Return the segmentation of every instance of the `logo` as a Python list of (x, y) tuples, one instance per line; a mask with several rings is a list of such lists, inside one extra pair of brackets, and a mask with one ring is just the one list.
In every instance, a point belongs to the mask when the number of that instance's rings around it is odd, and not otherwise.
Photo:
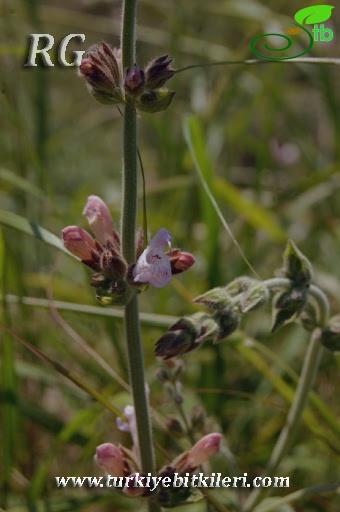
[[(334, 6), (326, 5), (317, 5), (304, 8), (300, 10), (295, 14), (294, 18), (297, 23), (291, 22), (294, 27), (289, 28), (284, 31), (286, 35), (274, 33), (263, 34), (256, 37), (251, 41), (250, 46), (251, 51), (259, 57), (271, 60), (288, 60), (303, 56), (310, 51), (314, 43), (319, 41), (324, 42), (330, 42), (333, 38), (333, 32), (331, 29), (324, 26), (323, 22), (327, 21), (331, 16), (331, 12)], [(299, 54), (287, 57), (270, 57), (259, 52), (256, 48), (260, 39), (272, 36), (283, 38), (286, 42), (286, 44), (283, 48), (271, 47), (266, 41), (264, 44), (264, 48), (271, 52), (281, 52), (287, 50), (292, 46), (293, 42), (289, 36), (294, 36), (303, 32), (304, 32), (308, 38), (309, 43), (307, 49), (299, 53)], [(302, 25), (314, 25), (310, 31)]]

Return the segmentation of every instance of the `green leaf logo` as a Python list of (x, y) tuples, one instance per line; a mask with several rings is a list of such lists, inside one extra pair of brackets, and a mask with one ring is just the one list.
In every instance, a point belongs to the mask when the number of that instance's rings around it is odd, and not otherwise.
[(323, 22), (327, 20), (331, 17), (331, 12), (334, 6), (326, 5), (315, 5), (317, 6), (312, 6), (304, 8), (300, 10), (295, 14), (294, 19), (300, 24), (314, 24)]

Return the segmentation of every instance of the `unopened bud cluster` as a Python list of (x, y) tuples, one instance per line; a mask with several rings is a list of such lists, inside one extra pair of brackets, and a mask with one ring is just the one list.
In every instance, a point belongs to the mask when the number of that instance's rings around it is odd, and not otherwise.
[(211, 341), (215, 344), (220, 342), (234, 332), (238, 327), (243, 314), (258, 308), (269, 299), (269, 291), (261, 282), (245, 277), (240, 277), (226, 286), (215, 288), (194, 299), (195, 303), (201, 304), (211, 311), (211, 313), (198, 312), (180, 319), (158, 340), (155, 349), (155, 355), (167, 359), (192, 351), (205, 341)]
[[(272, 333), (288, 322), (292, 322), (302, 314), (306, 309), (308, 298), (308, 290), (313, 278), (312, 265), (296, 246), (293, 241), (289, 240), (285, 249), (283, 257), (283, 267), (279, 272), (280, 275), (287, 277), (290, 281), (290, 287), (284, 291), (279, 293), (274, 297), (273, 306), (273, 322)], [(302, 322), (306, 322), (313, 319), (306, 311)]]
[(175, 93), (162, 87), (176, 72), (172, 67), (172, 61), (167, 54), (154, 59), (143, 70), (136, 64), (124, 70), (122, 66), (122, 57), (120, 49), (113, 48), (108, 44), (103, 42), (92, 46), (87, 51), (79, 66), (79, 73), (86, 81), (87, 87), (95, 99), (101, 103), (108, 104), (123, 104), (132, 99), (136, 109), (151, 113), (165, 110), (170, 104)]
[[(211, 341), (215, 344), (226, 338), (238, 328), (243, 315), (258, 308), (267, 303), (270, 297), (270, 290), (282, 289), (273, 297), (273, 323), (272, 332), (289, 322), (301, 317), (301, 323), (307, 330), (313, 330), (317, 325), (315, 307), (308, 302), (309, 290), (313, 276), (311, 263), (299, 250), (293, 242), (289, 240), (285, 249), (283, 260), (283, 267), (278, 274), (286, 279), (271, 279), (263, 282), (246, 277), (237, 278), (225, 287), (217, 287), (196, 298), (194, 302), (202, 305), (212, 313), (199, 312), (179, 319), (156, 343), (155, 354), (160, 357), (167, 359), (184, 354), (193, 350), (205, 341)], [(332, 350), (339, 350), (340, 344), (340, 324), (339, 317), (335, 317), (323, 331), (322, 342), (326, 347)]]

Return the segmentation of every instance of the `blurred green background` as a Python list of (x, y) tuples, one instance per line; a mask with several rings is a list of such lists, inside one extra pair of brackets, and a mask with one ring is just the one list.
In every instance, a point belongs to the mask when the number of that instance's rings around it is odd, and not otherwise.
[[(186, 116), (193, 116), (198, 135), (195, 148), (202, 153), (206, 179), (241, 248), (262, 279), (270, 278), (280, 266), (286, 238), (292, 238), (314, 265), (316, 283), (328, 293), (333, 313), (339, 312), (340, 280), (340, 173), (340, 138), (339, 67), (290, 62), (203, 67), (181, 72), (168, 83), (177, 92), (169, 109), (159, 114), (141, 114), (138, 120), (139, 144), (146, 175), (148, 222), (152, 235), (163, 225), (171, 232), (174, 246), (194, 252), (197, 262), (191, 271), (177, 277), (165, 289), (150, 289), (140, 297), (140, 311), (177, 317), (198, 310), (190, 302), (196, 295), (250, 271), (205, 196), (184, 139), (183, 126)], [(86, 43), (70, 42), (67, 56), (102, 40), (119, 47), (121, 2), (113, 0), (2, 0), (0, 26), (1, 92), (0, 183), (0, 208), (35, 222), (59, 236), (61, 228), (74, 223), (86, 228), (81, 212), (89, 194), (100, 195), (109, 205), (117, 227), (120, 219), (122, 121), (118, 110), (93, 101), (74, 67), (59, 66), (55, 49), (51, 53), (55, 67), (26, 67), (30, 33), (51, 33), (57, 45), (67, 34), (86, 34)], [(143, 503), (90, 489), (55, 489), (54, 475), (102, 475), (92, 460), (96, 445), (105, 442), (128, 442), (116, 428), (114, 417), (2, 331), (1, 345), (0, 474), (2, 482), (0, 511), (107, 511), (143, 508)], [(183, 395), (186, 410), (200, 403), (222, 431), (232, 456), (217, 458), (213, 468), (227, 475), (261, 475), (289, 408), (289, 390), (295, 386), (294, 372), (300, 373), (309, 335), (298, 325), (290, 325), (271, 336), (271, 312), (268, 308), (249, 315), (238, 334), (216, 346), (208, 345), (184, 357)], [(85, 305), (98, 306), (88, 282), (89, 271), (57, 250), (15, 229), (3, 227), (0, 240), (2, 322), (12, 327), (13, 331), (73, 371), (122, 409), (130, 400), (126, 392), (74, 341), (77, 333), (121, 376), (127, 379), (122, 320), (91, 311)], [(142, 67), (154, 57), (169, 52), (177, 69), (193, 64), (254, 58), (249, 45), (254, 36), (268, 32), (282, 33), (290, 24), (297, 10), (320, 2), (278, 2), (243, 0), (139, 0), (137, 62)], [(295, 445), (277, 473), (291, 477), (290, 491), (339, 479), (339, 358), (328, 351), (323, 357), (315, 388), (319, 397), (318, 407), (312, 402)], [(161, 428), (167, 414), (176, 412), (154, 374), (159, 366), (152, 352), (155, 343), (167, 327), (156, 319), (143, 322), (143, 339), (152, 406), (157, 410), (156, 441), (173, 455), (177, 455), (169, 434)], [(333, 41), (315, 43), (308, 57), (338, 57), (340, 46), (340, 10), (335, 6), (331, 19), (324, 23), (334, 31)], [(296, 503), (288, 511), (319, 512), (339, 510), (339, 496), (324, 493)], [(59, 311), (72, 333), (50, 311), (46, 302), (41, 305), (15, 302), (15, 297), (63, 300), (71, 309)], [(188, 512), (208, 510), (204, 501), (187, 507)], [(300, 52), (306, 43), (303, 36), (295, 36), (294, 43)], [(142, 224), (142, 204), (140, 199), (138, 224)], [(164, 463), (161, 450), (157, 450), (160, 466)]]

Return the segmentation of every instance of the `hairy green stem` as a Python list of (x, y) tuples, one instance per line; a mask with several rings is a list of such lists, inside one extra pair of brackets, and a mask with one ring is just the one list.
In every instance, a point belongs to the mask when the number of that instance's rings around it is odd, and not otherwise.
[[(155, 467), (150, 418), (146, 388), (143, 354), (141, 340), (137, 296), (135, 295), (125, 307), (125, 330), (128, 356), (129, 376), (135, 411), (142, 471), (155, 475)], [(130, 263), (135, 262), (135, 241), (137, 198), (137, 132), (136, 113), (132, 101), (127, 101), (124, 114), (123, 177), (123, 197), (121, 227), (122, 237), (122, 248), (125, 259)], [(123, 7), (121, 42), (123, 65), (124, 69), (133, 65), (135, 57), (135, 30), (137, 6), (137, 0), (124, 0)], [(149, 501), (149, 512), (159, 512), (160, 508), (156, 503)]]
[[(309, 393), (313, 385), (323, 350), (320, 340), (321, 332), (321, 328), (325, 326), (329, 315), (329, 305), (328, 300), (324, 293), (315, 285), (311, 285), (309, 290), (310, 294), (317, 303), (318, 311), (318, 320), (319, 326), (315, 328), (311, 336), (297, 388), (286, 421), (277, 441), (266, 469), (264, 477), (273, 475), (292, 443), (297, 432), (300, 422), (302, 414), (309, 397)], [(258, 488), (251, 493), (245, 505), (244, 510), (246, 512), (253, 510), (267, 492), (265, 488)], [(291, 286), (291, 280), (284, 278), (275, 278), (263, 282), (268, 288), (287, 287)]]
[(123, 160), (123, 198), (121, 222), (122, 244), (123, 255), (129, 264), (135, 262), (135, 242), (136, 220), (137, 194), (137, 160), (136, 156), (137, 138), (136, 115), (132, 103), (126, 105), (124, 119), (124, 144), (123, 149), (124, 153)]

